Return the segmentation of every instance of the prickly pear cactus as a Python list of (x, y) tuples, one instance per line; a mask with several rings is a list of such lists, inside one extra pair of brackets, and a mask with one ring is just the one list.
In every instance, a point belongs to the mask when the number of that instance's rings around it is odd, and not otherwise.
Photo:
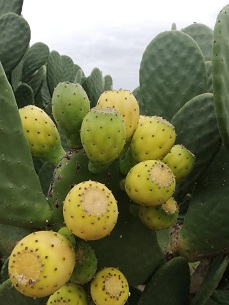
[[(0, 60), (0, 172), (0, 302), (4, 305), (51, 305), (56, 303), (74, 305), (152, 305), (211, 305), (228, 304), (228, 255), (229, 251), (228, 198), (229, 157), (228, 152), (228, 42), (229, 6), (225, 6), (219, 13), (213, 30), (202, 24), (196, 23), (179, 30), (174, 22), (170, 30), (160, 33), (150, 42), (143, 53), (139, 69), (139, 84), (132, 93), (128, 90), (114, 90), (111, 75), (104, 76), (100, 68), (94, 68), (88, 77), (69, 55), (62, 55), (41, 42), (29, 46), (30, 34), (29, 24), (20, 16), (23, 0), (0, 1)], [(28, 104), (40, 113), (29, 119), (29, 112), (20, 115)], [(29, 125), (25, 127), (24, 121), (29, 121)]]

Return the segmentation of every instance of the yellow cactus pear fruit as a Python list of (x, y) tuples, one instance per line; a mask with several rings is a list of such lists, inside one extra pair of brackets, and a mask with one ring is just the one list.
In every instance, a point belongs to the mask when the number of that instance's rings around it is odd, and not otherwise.
[(127, 302), (129, 295), (129, 286), (126, 278), (122, 272), (118, 268), (107, 267), (97, 272), (94, 278), (91, 283), (90, 288), (91, 296), (93, 300), (96, 305), (123, 305)]
[(128, 173), (125, 180), (125, 189), (128, 196), (136, 203), (145, 206), (155, 206), (160, 205), (168, 200), (173, 194), (175, 190), (176, 182), (175, 177), (171, 169), (165, 164), (159, 160), (146, 160), (134, 165)]
[(159, 206), (140, 206), (139, 208), (139, 212), (138, 214), (140, 219), (144, 225), (151, 229), (158, 230), (166, 229), (173, 225), (176, 221), (178, 217), (179, 213), (179, 208), (177, 204), (177, 203), (173, 197), (170, 197), (166, 202)]
[(162, 159), (170, 150), (174, 144), (176, 138), (175, 127), (169, 122), (161, 117), (157, 116), (145, 116), (140, 119), (138, 126), (135, 131), (132, 138), (130, 145), (130, 152), (132, 157), (136, 162), (140, 162), (146, 160), (151, 160)]
[(187, 149), (184, 145), (180, 144), (175, 144), (171, 149), (168, 154), (164, 157), (162, 161), (168, 165), (171, 169), (176, 177), (176, 181), (180, 181), (181, 180), (188, 175), (192, 170), (194, 166), (195, 162), (195, 157), (193, 153)]
[(96, 181), (83, 181), (72, 188), (67, 195), (64, 201), (63, 210), (64, 220), (66, 225), (73, 234), (85, 240), (96, 240), (104, 237), (112, 231), (117, 221), (118, 215), (118, 208), (116, 200), (111, 191), (103, 184)]
[(137, 127), (139, 118), (139, 106), (138, 102), (135, 97), (130, 91), (126, 90), (107, 90), (109, 91), (104, 91), (100, 96), (97, 102), (97, 106), (100, 107), (112, 107), (116, 109), (122, 116), (125, 123), (126, 129), (126, 144), (130, 143), (132, 136), (134, 132)]
[(50, 231), (37, 231), (26, 236), (17, 243), (10, 255), (8, 267), (9, 276), (13, 286), (22, 294), (35, 298), (47, 296), (53, 293), (66, 283), (69, 279), (75, 266), (75, 252), (68, 239), (56, 232)]
[(25, 136), (27, 139), (31, 152), (33, 156), (44, 160), (49, 162), (55, 165), (57, 165), (62, 157), (65, 156), (65, 152), (61, 144), (60, 136), (58, 131), (54, 123), (50, 117), (40, 108), (36, 106), (32, 105), (28, 105), (18, 110), (20, 115)]
[(88, 304), (86, 291), (84, 290), (83, 286), (73, 283), (67, 283), (64, 285), (51, 295), (49, 297), (47, 303), (47, 305), (53, 305), (57, 304), (62, 305), (86, 305)]

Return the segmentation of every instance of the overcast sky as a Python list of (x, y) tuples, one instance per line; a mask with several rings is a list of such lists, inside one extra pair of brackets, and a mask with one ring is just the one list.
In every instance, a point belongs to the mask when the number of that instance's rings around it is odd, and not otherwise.
[(22, 14), (29, 24), (31, 29), (31, 44), (39, 41), (47, 44), (51, 50), (56, 50), (62, 55), (67, 55), (71, 57), (75, 64), (79, 65), (87, 76), (90, 74), (93, 68), (97, 67), (102, 71), (103, 75), (110, 74), (113, 79), (113, 88), (117, 89), (121, 88), (131, 90), (135, 89), (139, 84), (139, 69), (142, 55), (146, 47), (155, 36), (163, 31), (170, 30), (172, 23), (176, 23), (177, 29), (181, 29), (195, 22), (203, 23), (213, 29), (217, 15), (222, 8), (229, 3), (229, 1), (217, 0), (191, 0), (187, 1), (177, 0), (161, 0), (157, 1), (151, 0), (117, 0), (113, 1), (105, 0), (31, 0), (24, 0)]

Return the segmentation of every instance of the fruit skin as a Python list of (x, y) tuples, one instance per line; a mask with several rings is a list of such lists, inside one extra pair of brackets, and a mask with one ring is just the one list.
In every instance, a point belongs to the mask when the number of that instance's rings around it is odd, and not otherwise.
[(97, 107), (112, 107), (116, 109), (122, 116), (125, 123), (126, 129), (126, 140), (127, 144), (130, 143), (132, 137), (134, 132), (137, 127), (139, 118), (139, 105), (137, 100), (133, 94), (128, 90), (107, 90), (109, 91), (104, 91), (100, 96), (97, 102)]
[(195, 157), (193, 153), (187, 149), (184, 145), (180, 144), (175, 144), (171, 149), (167, 155), (161, 160), (170, 167), (174, 174), (176, 178), (176, 181), (179, 181), (188, 175), (192, 170), (194, 166), (195, 162)]
[(53, 231), (36, 231), (26, 236), (17, 243), (10, 255), (8, 268), (10, 280), (11, 280), (12, 284), (18, 291), (27, 296), (38, 298), (50, 295), (57, 290), (69, 280), (75, 264), (75, 253), (73, 247), (65, 237)]
[(92, 181), (84, 181), (74, 186), (68, 193), (64, 201), (63, 210), (64, 220), (66, 225), (73, 234), (85, 240), (96, 240), (107, 236), (113, 229), (117, 221), (118, 215), (118, 208), (116, 200), (111, 191), (103, 184), (96, 181)]
[(155, 206), (160, 205), (168, 200), (173, 194), (175, 190), (176, 182), (175, 177), (173, 173), (169, 167), (160, 160), (146, 160), (139, 163), (132, 167), (128, 173), (125, 180), (125, 189), (128, 196), (136, 203), (145, 206)]
[(66, 137), (68, 144), (69, 148), (78, 148), (82, 147), (80, 136), (80, 130), (83, 119), (90, 110), (90, 102), (86, 92), (80, 84), (76, 83), (64, 82), (60, 82), (55, 88), (52, 97), (52, 110), (53, 116), (58, 127), (62, 131)]
[(175, 142), (176, 136), (175, 127), (169, 122), (163, 118), (158, 116), (145, 116), (140, 118), (139, 123), (133, 135), (130, 145), (130, 152), (132, 157), (136, 162), (140, 162), (146, 160), (151, 160), (162, 159), (171, 149)]
[(127, 301), (129, 294), (129, 286), (127, 280), (124, 275), (119, 269), (111, 267), (107, 267), (97, 272), (94, 278), (91, 283), (90, 288), (91, 296), (93, 300), (96, 305), (124, 305)]
[(109, 108), (95, 107), (90, 110), (84, 118), (81, 127), (81, 139), (83, 147), (89, 159), (89, 170), (93, 173), (101, 172), (108, 168), (113, 161), (117, 158), (123, 149), (126, 141), (126, 131), (125, 124), (123, 120), (121, 115), (113, 108)]
[(76, 239), (74, 234), (69, 230), (67, 226), (64, 226), (62, 227), (58, 230), (59, 235), (60, 234), (61, 234), (67, 238), (74, 248), (75, 248), (76, 244)]
[(75, 254), (76, 254), (76, 258), (75, 267), (70, 278), (70, 281), (77, 284), (84, 284), (88, 282), (92, 279), (96, 272), (97, 268), (97, 260), (95, 252), (89, 244), (84, 241), (78, 241), (76, 245)]
[(161, 230), (166, 229), (172, 226), (176, 221), (178, 217), (179, 211), (178, 205), (173, 197), (170, 197), (166, 202), (159, 206), (150, 206), (152, 207), (144, 206), (139, 206), (139, 210), (138, 215), (143, 224), (147, 226), (148, 228), (156, 230)]
[(33, 105), (29, 105), (19, 109), (19, 112), (21, 119), (25, 136), (27, 138), (30, 149), (33, 156), (44, 160), (56, 165), (58, 164), (60, 160), (65, 154), (65, 152), (61, 144), (60, 136), (58, 131), (55, 125), (50, 117), (40, 108)]
[(51, 295), (50, 296), (47, 302), (47, 305), (51, 305), (61, 303), (59, 304), (78, 305), (86, 305), (88, 304), (86, 292), (85, 292), (84, 288), (80, 285), (72, 283), (67, 283), (61, 287), (55, 292)]

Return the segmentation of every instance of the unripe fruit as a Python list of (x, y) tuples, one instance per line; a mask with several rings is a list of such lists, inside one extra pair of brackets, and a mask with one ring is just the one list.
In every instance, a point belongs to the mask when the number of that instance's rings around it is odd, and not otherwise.
[(77, 83), (61, 82), (55, 87), (52, 97), (52, 113), (57, 125), (63, 132), (67, 140), (68, 146), (71, 148), (78, 148), (82, 147), (80, 136), (80, 130), (83, 119), (90, 110), (90, 102), (86, 92), (81, 85)]
[(85, 240), (94, 240), (102, 238), (109, 234), (113, 229), (117, 221), (118, 215), (118, 208), (116, 200), (111, 192), (104, 184), (94, 181), (84, 181), (74, 186), (67, 195), (64, 201), (63, 210), (64, 220), (66, 225), (71, 231), (75, 235)]
[(93, 300), (96, 305), (124, 305), (127, 301), (129, 294), (129, 286), (126, 278), (122, 272), (118, 268), (107, 267), (97, 272), (94, 279), (92, 280), (90, 288), (91, 296)]
[(73, 247), (65, 237), (53, 231), (38, 231), (28, 235), (19, 241), (17, 245), (14, 248), (9, 258), (9, 262), (8, 269), (11, 282), (16, 289), (24, 295), (36, 298), (47, 296), (51, 294), (57, 290), (69, 280), (75, 264), (75, 253)]
[(65, 226), (61, 228), (58, 231), (58, 233), (66, 237), (75, 249), (76, 244), (76, 240), (75, 235), (71, 232), (67, 226)]
[(97, 259), (94, 251), (90, 245), (84, 241), (80, 241), (82, 242), (77, 242), (75, 251), (76, 257), (75, 267), (70, 278), (70, 281), (75, 283), (78, 284), (84, 284), (88, 282), (92, 279), (96, 272), (97, 268)]
[(122, 116), (125, 123), (126, 129), (126, 142), (128, 143), (130, 142), (134, 132), (137, 127), (139, 118), (139, 106), (138, 102), (135, 97), (130, 91), (126, 90), (112, 90), (108, 91), (104, 91), (100, 96), (98, 100), (97, 105), (99, 107), (112, 107), (116, 109)]
[(86, 305), (88, 304), (87, 300), (87, 296), (85, 291), (83, 287), (77, 284), (71, 283), (67, 283), (60, 288), (55, 292), (48, 298), (47, 305), (57, 305), (55, 304), (64, 305)]
[(58, 131), (55, 125), (52, 120), (43, 110), (36, 106), (32, 105), (29, 105), (19, 109), (19, 111), (25, 136), (28, 142), (30, 148), (31, 154), (35, 157), (42, 159), (51, 163), (57, 165), (62, 157), (65, 156), (65, 152), (61, 144), (60, 136)]
[(155, 206), (160, 205), (169, 199), (173, 195), (175, 188), (176, 183), (174, 174), (168, 166), (162, 162), (158, 160), (146, 160), (139, 163), (132, 167), (128, 173), (125, 180), (125, 189), (127, 194), (135, 203), (146, 206)]
[(194, 166), (195, 162), (195, 157), (187, 148), (180, 144), (175, 144), (171, 149), (169, 153), (164, 157), (162, 161), (170, 167), (174, 174), (176, 178), (176, 181), (179, 181), (188, 175), (192, 170)]
[(137, 162), (148, 160), (154, 160), (161, 159), (169, 152), (171, 148), (174, 144), (176, 137), (175, 129), (173, 125), (166, 120), (158, 116), (144, 116), (140, 121), (133, 135), (130, 146), (130, 152), (133, 159)]
[(138, 214), (140, 219), (144, 225), (151, 229), (158, 230), (166, 229), (173, 225), (176, 221), (178, 217), (179, 211), (178, 205), (173, 197), (170, 197), (166, 202), (159, 206), (140, 206), (139, 209), (139, 214)]
[(94, 173), (101, 172), (109, 167), (109, 166), (119, 155), (123, 149), (126, 139), (126, 133), (125, 124), (121, 116), (115, 109), (111, 108), (107, 108), (95, 107), (86, 115), (82, 123), (81, 128), (81, 139), (83, 147), (89, 159), (89, 170)]

